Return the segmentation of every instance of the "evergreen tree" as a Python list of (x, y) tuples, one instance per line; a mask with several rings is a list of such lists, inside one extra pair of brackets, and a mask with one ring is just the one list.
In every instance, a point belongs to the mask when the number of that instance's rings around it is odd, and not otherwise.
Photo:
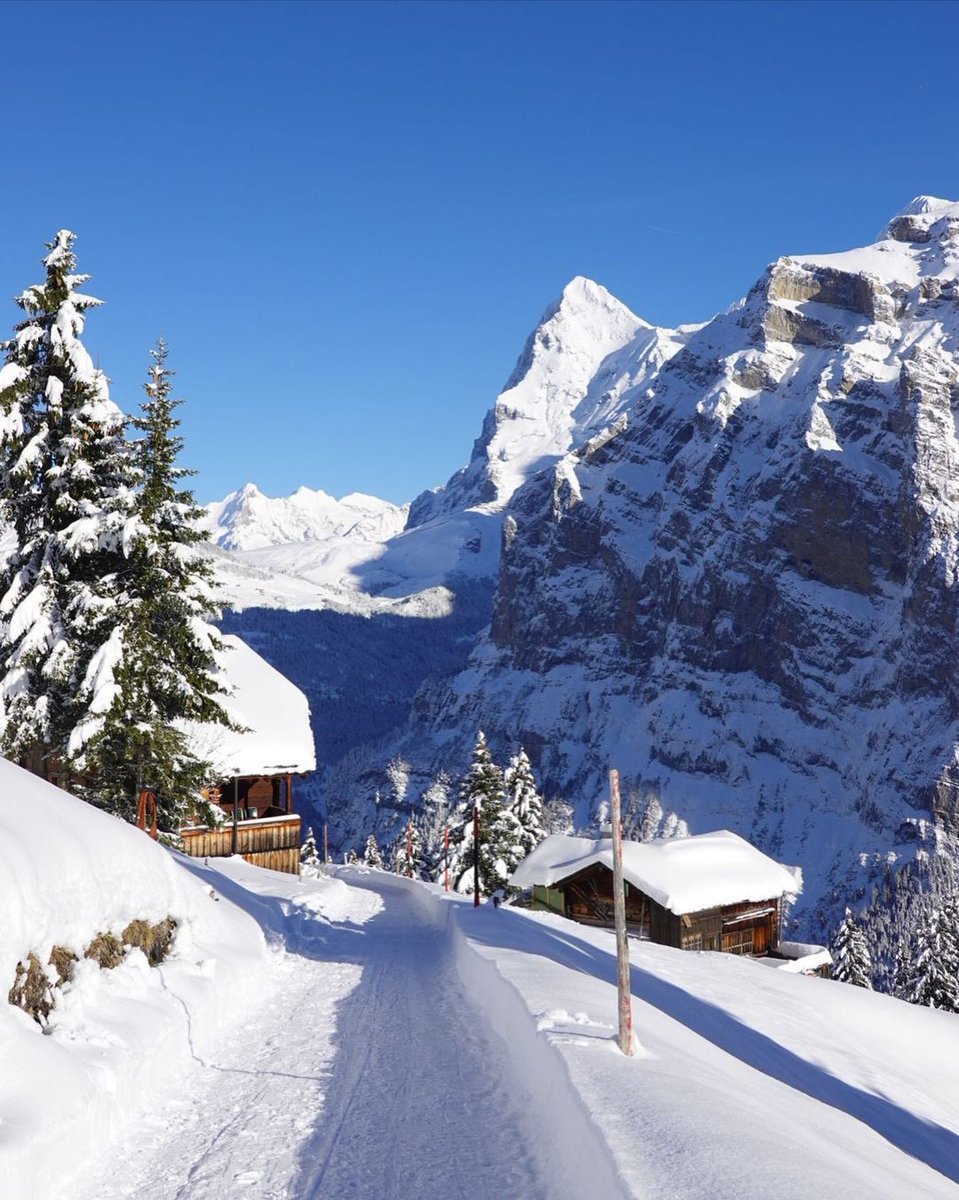
[(444, 873), (445, 849), (445, 838), (450, 816), (450, 780), (446, 772), (441, 773), (433, 780), (422, 795), (420, 824), (422, 833), (424, 872), (426, 877), (442, 882)]
[(832, 979), (872, 990), (872, 965), (870, 955), (863, 930), (854, 917), (850, 910), (846, 907), (844, 919), (837, 932), (832, 949), (833, 960)]
[(544, 827), (548, 835), (555, 834), (569, 835), (573, 834), (575, 827), (573, 806), (566, 800), (561, 797), (556, 797), (544, 803)]
[(118, 584), (109, 651), (101, 668), (107, 676), (109, 703), (88, 714), (86, 728), (91, 743), (84, 759), (88, 798), (129, 819), (132, 799), (144, 782), (156, 791), (161, 828), (178, 829), (186, 811), (210, 776), (211, 768), (191, 753), (182, 723), (231, 724), (218, 699), (224, 692), (218, 682), (215, 652), (222, 646), (210, 621), (217, 615), (210, 565), (193, 551), (203, 537), (196, 526), (201, 513), (191, 491), (179, 485), (191, 472), (176, 464), (183, 445), (175, 412), (181, 401), (172, 398), (172, 372), (166, 367), (167, 348), (161, 339), (152, 353), (141, 416), (133, 422), (141, 436), (136, 444), (142, 485), (136, 499), (137, 524), (129, 542), (126, 567)]
[(301, 847), (300, 856), (300, 873), (307, 876), (318, 876), (321, 864), (316, 842), (312, 827), (308, 827), (307, 836)]
[(953, 899), (943, 905), (931, 906), (924, 921), (918, 931), (910, 973), (902, 997), (912, 1003), (954, 1012), (959, 1011), (959, 934), (956, 929), (959, 912)]
[(664, 819), (664, 812), (657, 794), (650, 790), (647, 795), (644, 809), (639, 828), (639, 842), (649, 842), (659, 837)]
[[(480, 892), (485, 895), (507, 886), (509, 876), (524, 856), (521, 845), (522, 831), (515, 815), (504, 803), (503, 774), (492, 758), (484, 734), (480, 730), (473, 752), (471, 767), (461, 781), (459, 792), (460, 802), (451, 821), (451, 877), (454, 890), (471, 895), (475, 889), (475, 866), (478, 858)], [(479, 811), (479, 848), (478, 855), (474, 840), (474, 805)]]
[(365, 865), (371, 868), (382, 869), (384, 864), (382, 855), (375, 836), (372, 832), (367, 839), (364, 855), (364, 861)]
[(104, 705), (105, 666), (114, 659), (115, 647), (109, 646), (128, 543), (137, 531), (134, 493), (138, 478), (122, 415), (110, 399), (106, 377), (94, 366), (81, 341), (86, 312), (101, 302), (77, 290), (90, 277), (76, 273), (75, 235), (62, 229), (48, 246), (45, 283), (28, 288), (15, 301), (25, 314), (12, 340), (3, 344), (7, 359), (0, 371), (0, 517), (12, 526), (17, 544), (0, 571), (0, 692), (4, 708), (3, 751), (15, 759), (33, 751), (70, 760), (82, 753), (90, 714)]
[(409, 785), (410, 773), (410, 764), (400, 756), (396, 756), (387, 764), (386, 773), (389, 782), (392, 795), (393, 805), (396, 809), (402, 809), (405, 805)]
[(543, 801), (537, 790), (530, 761), (524, 749), (520, 747), (518, 754), (512, 757), (504, 773), (504, 787), (507, 806), (516, 818), (520, 828), (520, 848), (524, 859), (546, 836), (545, 817)]

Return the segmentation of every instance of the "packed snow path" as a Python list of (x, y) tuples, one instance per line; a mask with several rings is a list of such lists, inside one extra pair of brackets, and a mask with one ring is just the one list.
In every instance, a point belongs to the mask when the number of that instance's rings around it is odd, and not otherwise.
[[(147, 1120), (127, 1150), (69, 1194), (76, 1200), (222, 1200), (227, 1197), (378, 1200), (521, 1197), (526, 1200), (581, 1196), (584, 1177), (598, 1178), (604, 1200), (627, 1195), (584, 1111), (579, 1144), (563, 1146), (552, 1128), (551, 1097), (530, 1092), (507, 1048), (465, 989), (456, 968), (450, 907), (419, 887), (383, 873), (350, 872), (351, 894), (345, 920), (326, 923), (270, 914), (271, 897), (262, 897), (260, 919), (283, 931), (294, 952), (281, 959), (278, 994), (255, 1024), (234, 1031), (209, 1059), (203, 1056), (179, 1097)], [(224, 886), (223, 893), (250, 906), (241, 896)]]
[(339, 1023), (351, 1051), (336, 1059), (322, 1121), (304, 1152), (301, 1196), (330, 1198), (415, 1197), (553, 1197), (555, 1178), (544, 1179), (530, 1151), (531, 1135), (510, 1082), (513, 1074), (504, 1043), (487, 1026), (458, 979), (447, 930), (441, 923), (450, 910), (378, 874), (368, 882), (384, 900), (384, 911), (371, 922), (363, 942), (364, 973), (360, 983), (340, 1008)]

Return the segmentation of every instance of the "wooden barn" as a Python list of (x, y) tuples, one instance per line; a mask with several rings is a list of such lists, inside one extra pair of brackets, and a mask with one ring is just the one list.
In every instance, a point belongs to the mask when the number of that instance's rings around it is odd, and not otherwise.
[(293, 779), (315, 769), (315, 754), (307, 697), (237, 636), (225, 635), (218, 659), (222, 679), (228, 694), (222, 702), (237, 727), (235, 731), (212, 725), (189, 725), (186, 730), (195, 753), (215, 766), (216, 777), (207, 794), (225, 814), (226, 823), (217, 827), (189, 824), (180, 830), (185, 852), (197, 858), (238, 854), (256, 865), (297, 874), (299, 870), (299, 852), (303, 840), (300, 817), (293, 811)]
[[(777, 949), (783, 894), (801, 892), (801, 883), (787, 870), (731, 831), (719, 831), (686, 838), (639, 843), (623, 841), (627, 928), (633, 935), (676, 948), (761, 956)], [(512, 885), (531, 891), (533, 907), (557, 912), (581, 923), (613, 927), (612, 840), (597, 840), (553, 835), (540, 844), (513, 873)]]

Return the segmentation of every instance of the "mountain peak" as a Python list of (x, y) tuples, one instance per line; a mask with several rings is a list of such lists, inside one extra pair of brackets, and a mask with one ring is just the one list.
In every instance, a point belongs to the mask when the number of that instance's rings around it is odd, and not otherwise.
[(950, 208), (959, 207), (958, 202), (926, 195), (918, 195), (895, 216), (900, 217), (919, 215), (924, 215), (938, 213)]

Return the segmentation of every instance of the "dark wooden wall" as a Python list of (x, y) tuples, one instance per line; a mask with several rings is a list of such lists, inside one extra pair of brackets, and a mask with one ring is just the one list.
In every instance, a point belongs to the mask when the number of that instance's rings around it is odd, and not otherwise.
[[(742, 954), (764, 954), (778, 945), (779, 898), (759, 902), (747, 901), (679, 916), (626, 883), (626, 916), (628, 929), (658, 944), (691, 950), (711, 950)], [(595, 863), (557, 883), (554, 890), (564, 894), (566, 916), (581, 923), (613, 927), (613, 874), (604, 864)]]

